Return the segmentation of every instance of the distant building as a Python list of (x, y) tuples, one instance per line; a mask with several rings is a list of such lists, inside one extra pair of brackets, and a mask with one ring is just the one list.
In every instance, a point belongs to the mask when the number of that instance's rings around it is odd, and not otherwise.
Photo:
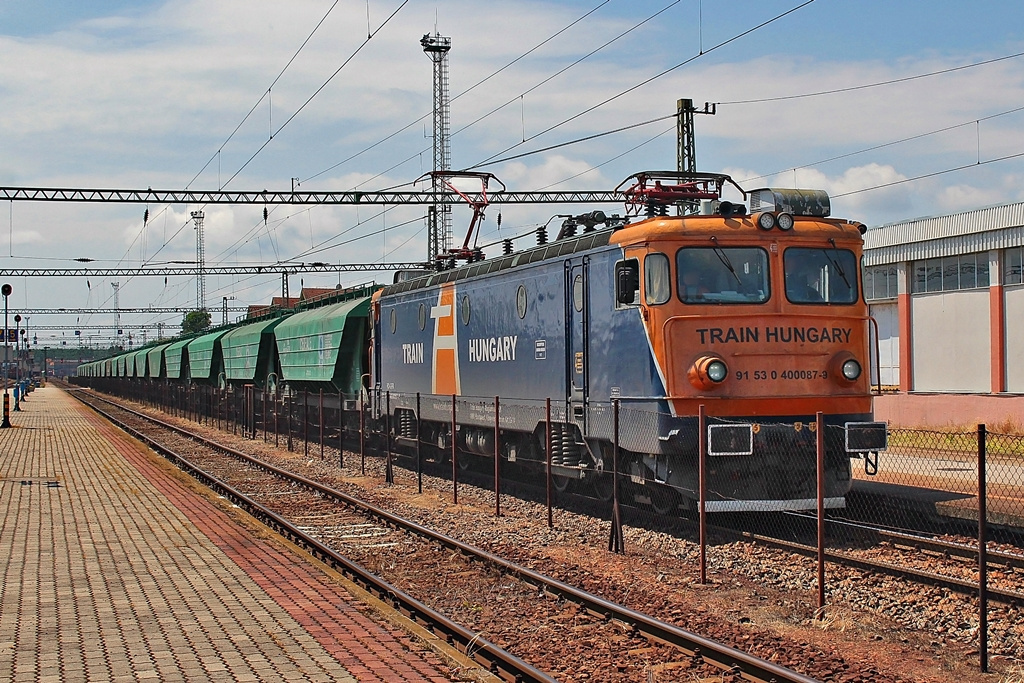
[[(881, 226), (865, 233), (864, 293), (878, 326), (879, 358), (872, 369), (873, 379), (899, 391), (895, 398), (885, 397), (876, 400), (876, 410), (893, 409), (892, 420), (901, 423), (970, 425), (976, 422), (1012, 422), (1024, 427), (1024, 298), (1024, 201), (943, 216), (924, 218)], [(917, 397), (925, 394), (947, 397), (931, 399), (929, 411)]]

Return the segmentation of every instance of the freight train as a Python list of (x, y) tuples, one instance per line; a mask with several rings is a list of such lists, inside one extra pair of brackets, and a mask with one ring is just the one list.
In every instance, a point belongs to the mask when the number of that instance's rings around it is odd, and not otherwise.
[(399, 443), (426, 443), (439, 459), (455, 445), (462, 453), (514, 462), (530, 472), (550, 467), (558, 488), (591, 486), (602, 497), (610, 496), (614, 445), (618, 445), (618, 466), (634, 497), (664, 514), (695, 505), (698, 483), (699, 406), (704, 406), (708, 422), (707, 510), (714, 512), (812, 508), (816, 501), (815, 413), (824, 412), (826, 428), (826, 506), (841, 507), (851, 484), (851, 457), (873, 458), (885, 447), (886, 425), (872, 420), (870, 319), (860, 286), (863, 223), (830, 217), (830, 200), (824, 191), (765, 188), (741, 193), (750, 206), (720, 200), (728, 175), (643, 172), (618, 187), (628, 206), (625, 219), (597, 211), (565, 218), (557, 238), (549, 242), (541, 229), (536, 247), (443, 270), (401, 274), (390, 286), (346, 293), (336, 302), (83, 365), (77, 374), (234, 385), (282, 382), (289, 391), (324, 388), (339, 396), (340, 408), (360, 406)]

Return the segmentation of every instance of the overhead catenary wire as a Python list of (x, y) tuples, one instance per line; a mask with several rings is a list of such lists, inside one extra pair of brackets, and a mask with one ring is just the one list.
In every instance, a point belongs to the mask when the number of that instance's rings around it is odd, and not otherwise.
[[(975, 125), (981, 122), (1019, 112), (1024, 110), (1024, 106), (1022, 106), (980, 118), (967, 121), (911, 136), (831, 157), (817, 161), (768, 173), (746, 178), (737, 182), (745, 182), (773, 176), (789, 171), (812, 167), (864, 153), (904, 143), (971, 125)], [(980, 162), (980, 151), (978, 159)]]
[(366, 46), (384, 27), (388, 25), (395, 16), (408, 4), (409, 0), (403, 0), (401, 4), (371, 33), (356, 48), (330, 76), (276, 129), (272, 131), (269, 137), (252, 155), (249, 159), (245, 162), (225, 181), (224, 187), (238, 176), (273, 140), (285, 128), (301, 113)]
[(996, 58), (921, 74), (854, 86), (800, 94), (734, 101), (716, 102), (718, 106), (765, 103), (821, 96), (855, 91), (917, 80), (973, 68), (1024, 56), (1024, 52), (1017, 53)]
[(552, 125), (520, 142), (513, 145), (467, 168), (475, 169), (496, 164), (495, 159), (517, 147), (559, 128), (644, 86), (704, 56), (720, 49), (813, 3), (816, 0), (807, 0), (735, 35), (683, 61), (660, 72), (557, 123)]
[(295, 52), (271, 83), (266, 90), (211, 157), (195, 176), (186, 184), (185, 189), (189, 188), (194, 181), (203, 173), (212, 161), (220, 155), (223, 149), (260, 105), (270, 94), (273, 88), (296, 59), (338, 4), (340, 0), (334, 2)]
[[(592, 8), (533, 47), (497, 69), (474, 84), (465, 89), (451, 98), (452, 103), (464, 96), (506, 69), (524, 58), (591, 15), (602, 7), (608, 4), (612, 0), (602, 0), (599, 4)], [(353, 160), (390, 140), (431, 116), (431, 112), (427, 112), (408, 124), (348, 157), (306, 178), (303, 182), (307, 182), (325, 174)], [(409, 158), (414, 158), (426, 150), (422, 150)]]

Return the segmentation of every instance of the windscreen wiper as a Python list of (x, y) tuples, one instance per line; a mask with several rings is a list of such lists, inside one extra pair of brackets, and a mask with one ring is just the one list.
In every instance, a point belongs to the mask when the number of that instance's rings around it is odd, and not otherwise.
[[(853, 290), (853, 286), (846, 276), (844, 271), (837, 259), (833, 259), (833, 257), (829, 255), (828, 251), (823, 252), (830, 263), (832, 264), (849, 289)], [(829, 238), (829, 241), (832, 246), (832, 250), (838, 255), (839, 253), (834, 238)]]
[(713, 251), (722, 263), (726, 267), (736, 280), (739, 285), (743, 284), (727, 255), (717, 242), (717, 237), (711, 236), (711, 240), (713, 244)]

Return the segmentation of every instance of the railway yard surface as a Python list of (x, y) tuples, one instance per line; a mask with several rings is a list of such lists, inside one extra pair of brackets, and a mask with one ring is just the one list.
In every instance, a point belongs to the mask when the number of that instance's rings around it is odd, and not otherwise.
[(14, 681), (199, 681), (203, 680), (276, 681), (452, 680), (448, 665), (416, 639), (379, 619), (337, 583), (251, 526), (247, 527), (201, 494), (172, 467), (52, 385), (35, 391), (16, 416), (17, 427), (0, 431), (0, 565), (3, 583), (0, 610), (0, 679)]
[[(338, 579), (212, 494), (201, 495), (198, 485), (53, 385), (33, 392), (15, 429), (0, 431), (0, 503), (5, 511), (0, 532), (4, 587), (0, 628), (0, 671), (11, 670), (13, 680), (475, 680), (487, 677), (451, 652), (398, 629), (384, 604), (359, 602)], [(388, 485), (382, 458), (368, 456), (364, 475), (358, 454), (346, 453), (343, 468), (334, 449), (292, 451), (133, 405), (138, 410), (224, 444), (591, 594), (815, 679), (833, 681), (1024, 681), (1024, 633), (1017, 603), (993, 602), (988, 612), (991, 675), (978, 673), (977, 596), (830, 562), (825, 618), (815, 616), (815, 563), (804, 555), (748, 540), (714, 539), (708, 551), (708, 584), (699, 584), (697, 547), (689, 533), (626, 523), (624, 555), (610, 553), (608, 520), (557, 508), (550, 530), (544, 505), (502, 495), (500, 518), (494, 515), (494, 493), (469, 485), (460, 485), (457, 505), (453, 503), (451, 481), (427, 475), (419, 494), (415, 474), (399, 466)], [(559, 681), (742, 681), (644, 637), (618, 619), (605, 618), (434, 543), (418, 544), (390, 525), (359, 519), (350, 509), (272, 482), (269, 474), (207, 455), (197, 443), (180, 438), (174, 448), (211, 472), (417, 599)], [(935, 570), (969, 580), (977, 567), (883, 542), (844, 549), (888, 562)], [(1024, 593), (1024, 569), (1011, 565), (990, 568), (990, 586), (1008, 593)]]

